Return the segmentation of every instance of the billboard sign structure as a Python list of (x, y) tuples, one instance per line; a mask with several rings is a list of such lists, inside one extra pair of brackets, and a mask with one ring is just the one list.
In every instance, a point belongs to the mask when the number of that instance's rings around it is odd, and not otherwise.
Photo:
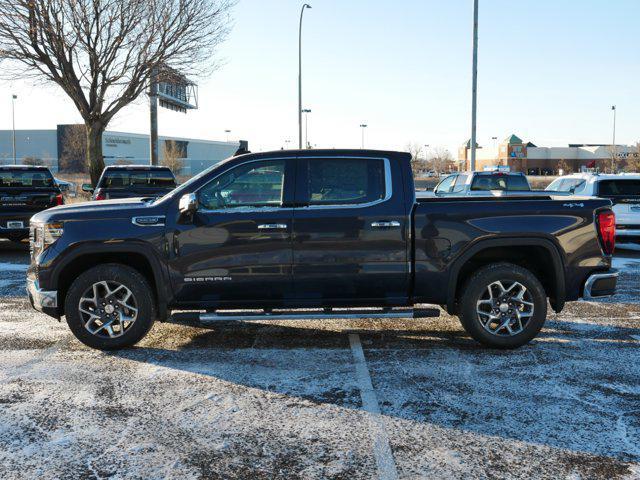
[(157, 95), (159, 100), (160, 106), (166, 108), (184, 113), (188, 110), (198, 108), (197, 84), (189, 80), (185, 76), (174, 70), (164, 66), (157, 74)]
[(185, 113), (189, 110), (198, 109), (198, 95), (197, 84), (191, 81), (179, 72), (167, 66), (162, 66), (155, 69), (151, 77), (149, 94), (150, 98), (150, 163), (153, 165), (158, 165), (158, 119), (157, 108), (159, 103), (161, 107), (175, 111)]

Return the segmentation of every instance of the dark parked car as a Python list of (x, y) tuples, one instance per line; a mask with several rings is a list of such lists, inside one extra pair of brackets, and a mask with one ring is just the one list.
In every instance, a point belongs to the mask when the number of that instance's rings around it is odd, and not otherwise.
[(92, 193), (92, 200), (100, 200), (141, 197), (159, 197), (174, 189), (177, 185), (175, 176), (168, 167), (156, 166), (145, 166), (130, 165), (126, 166), (109, 166), (104, 169), (95, 189), (88, 184), (83, 185), (83, 190)]
[(249, 154), (232, 158), (209, 169), (159, 199), (72, 205), (41, 212), (32, 219), (33, 255), (27, 278), (29, 296), (34, 307), (56, 318), (63, 316), (79, 340), (95, 348), (112, 349), (133, 345), (147, 333), (156, 319), (164, 320), (172, 310), (198, 310), (202, 321), (239, 320), (254, 318), (414, 318), (437, 315), (438, 309), (414, 309), (414, 304), (435, 304), (458, 316), (471, 337), (491, 347), (512, 348), (528, 342), (540, 331), (547, 316), (547, 299), (555, 311), (561, 311), (566, 301), (609, 295), (615, 292), (617, 272), (610, 267), (615, 240), (615, 221), (609, 200), (590, 198), (570, 199), (549, 196), (416, 198), (408, 153), (364, 150), (315, 150)]
[(32, 215), (50, 207), (63, 204), (63, 198), (60, 190), (48, 168), (40, 166), (0, 166), (0, 238), (7, 238), (13, 241), (21, 241), (29, 236), (29, 222)]

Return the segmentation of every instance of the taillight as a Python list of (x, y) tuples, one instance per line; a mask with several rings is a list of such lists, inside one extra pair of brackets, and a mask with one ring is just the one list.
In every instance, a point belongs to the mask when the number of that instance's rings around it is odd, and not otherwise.
[(59, 206), (64, 204), (63, 194), (59, 194), (54, 197), (55, 205)]
[(106, 200), (106, 196), (102, 191), (101, 189), (97, 189), (95, 193), (94, 200)]
[(616, 231), (615, 226), (615, 215), (613, 211), (607, 210), (598, 213), (597, 219), (598, 229), (603, 251), (607, 255), (612, 255), (615, 248), (615, 235)]

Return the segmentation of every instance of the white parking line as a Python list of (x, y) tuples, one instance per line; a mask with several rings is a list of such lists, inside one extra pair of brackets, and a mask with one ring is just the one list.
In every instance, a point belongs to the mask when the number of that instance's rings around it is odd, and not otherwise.
[(378, 402), (372, 383), (360, 340), (359, 335), (355, 334), (349, 334), (349, 340), (354, 361), (357, 379), (359, 386), (363, 409), (369, 414), (370, 430), (373, 442), (373, 449), (376, 461), (378, 472), (378, 478), (381, 480), (393, 480), (398, 478), (397, 470), (389, 442), (388, 436), (384, 427)]

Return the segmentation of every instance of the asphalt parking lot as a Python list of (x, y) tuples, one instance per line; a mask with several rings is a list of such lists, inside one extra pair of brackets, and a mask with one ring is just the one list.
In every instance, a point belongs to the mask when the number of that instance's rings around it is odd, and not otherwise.
[(411, 321), (255, 322), (202, 325), (156, 324), (147, 338), (136, 348), (111, 354), (88, 349), (75, 340), (66, 326), (30, 309), (23, 287), (28, 250), (0, 243), (0, 479), (45, 478), (237, 478), (336, 479), (409, 478), (640, 478), (640, 252), (620, 252), (615, 263), (622, 271), (619, 296), (603, 302), (576, 302), (559, 315), (552, 315), (536, 342), (517, 350), (504, 352), (484, 349), (467, 338), (457, 320), (444, 314), (438, 319)]

